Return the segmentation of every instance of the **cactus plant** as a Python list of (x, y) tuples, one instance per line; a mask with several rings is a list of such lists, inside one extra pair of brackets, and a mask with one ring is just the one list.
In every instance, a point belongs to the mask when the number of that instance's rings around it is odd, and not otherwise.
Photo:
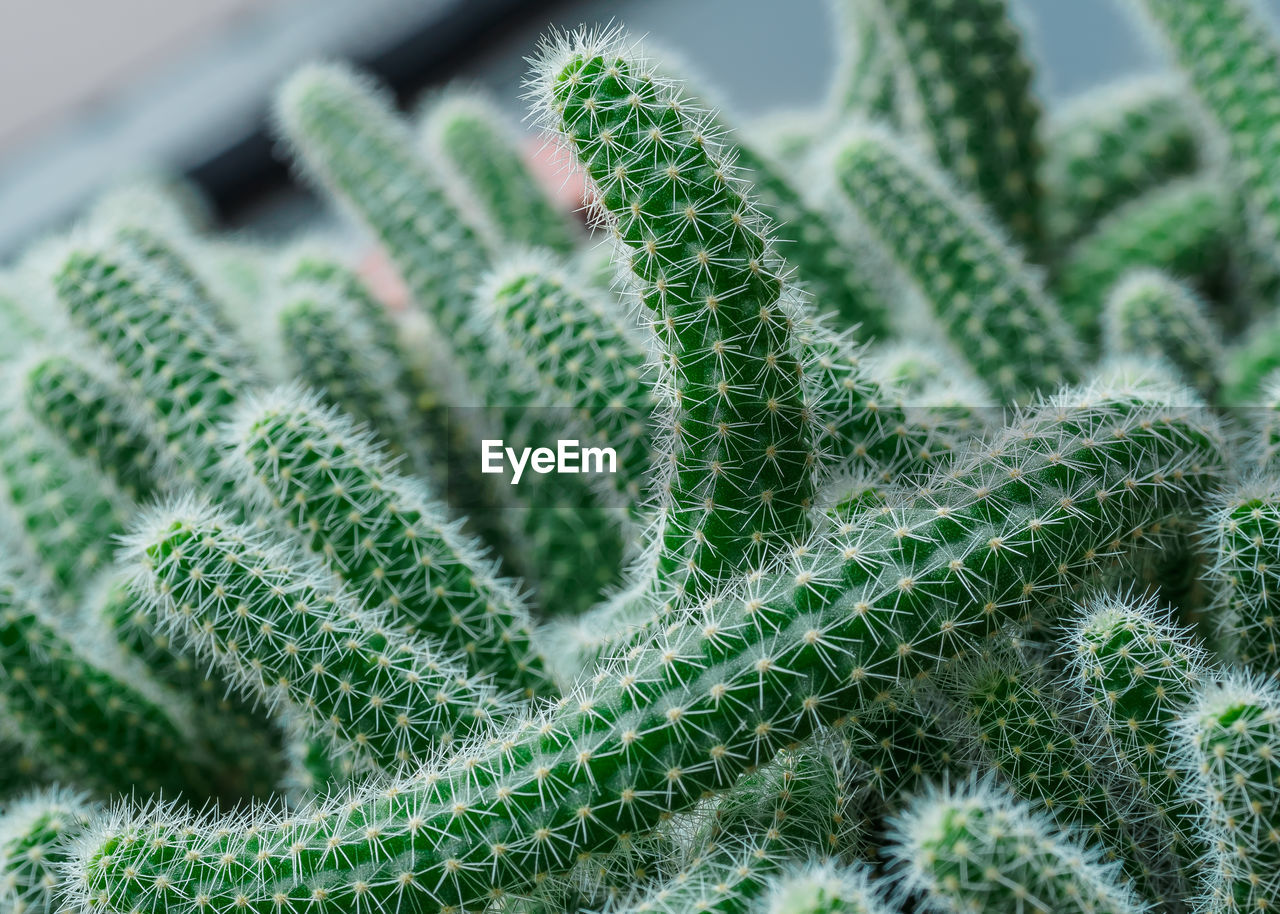
[(1280, 495), (1273, 476), (1254, 477), (1215, 498), (1212, 512), (1206, 519), (1204, 534), (1212, 549), (1212, 562), (1207, 573), (1217, 597), (1216, 613), (1218, 650), (1222, 655), (1262, 676), (1280, 678), (1280, 634), (1275, 602), (1280, 594), (1273, 579), (1280, 568), (1276, 526), (1280, 521)]
[(1005, 0), (953, 0), (942, 11), (926, 0), (843, 0), (853, 21), (864, 23), (864, 41), (875, 50), (868, 67), (873, 73), (879, 57), (890, 62), (891, 112), (901, 123), (903, 133), (918, 143), (967, 190), (977, 194), (1018, 242), (1036, 255), (1043, 243), (1040, 172), (1042, 146), (1039, 134), (1040, 106), (1032, 91), (1033, 69), (1022, 49), (1022, 37)]
[(53, 914), (61, 910), (60, 888), (63, 880), (60, 867), (68, 856), (68, 845), (88, 824), (93, 808), (84, 797), (60, 788), (52, 788), (24, 796), (0, 813), (0, 905), (16, 914)]
[(1067, 317), (1087, 344), (1096, 344), (1102, 336), (1101, 318), (1107, 293), (1129, 271), (1145, 267), (1192, 280), (1200, 293), (1210, 295), (1222, 288), (1225, 272), (1231, 264), (1237, 217), (1234, 202), (1217, 179), (1196, 177), (1159, 187), (1111, 212), (1085, 237), (1074, 244), (1060, 262), (1054, 287)]
[[(73, 231), (32, 245), (0, 279), (0, 720), (0, 910), (118, 914), (762, 912), (1269, 910), (1280, 887), (1275, 792), (1276, 659), (1271, 614), (1277, 326), (1272, 310), (1280, 259), (1266, 237), (1271, 38), (1233, 1), (1142, 0), (1179, 47), (1204, 112), (1166, 76), (1105, 88), (1048, 115), (1047, 152), (1011, 0), (838, 0), (843, 60), (826, 104), (737, 123), (666, 54), (641, 50), (619, 29), (554, 32), (534, 58), (528, 97), (548, 140), (539, 160), (497, 101), (454, 88), (433, 99), (417, 136), (370, 80), (341, 64), (305, 64), (279, 92), (276, 123), (305, 175), (374, 237), (308, 230), (286, 243), (225, 235), (158, 184), (110, 192)], [(602, 244), (589, 249), (566, 195), (543, 183), (548, 157), (574, 169)], [(565, 442), (616, 450), (618, 473), (573, 473), (553, 464)], [(528, 471), (488, 472), (481, 448), (500, 438)]]
[(1274, 261), (1280, 248), (1280, 198), (1275, 187), (1280, 150), (1280, 45), (1268, 21), (1246, 0), (1135, 0), (1135, 4), (1162, 38), (1214, 128), (1226, 140), (1232, 176), (1242, 189), (1252, 242), (1263, 255)]

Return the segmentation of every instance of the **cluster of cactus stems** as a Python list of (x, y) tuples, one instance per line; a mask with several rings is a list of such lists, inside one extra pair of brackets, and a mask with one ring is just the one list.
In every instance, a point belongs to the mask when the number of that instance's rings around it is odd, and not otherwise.
[[(842, 60), (825, 106), (802, 119), (744, 121), (670, 56), (643, 50), (618, 28), (551, 34), (533, 57), (527, 95), (543, 146), (483, 92), (450, 88), (432, 95), (415, 125), (371, 79), (342, 64), (307, 64), (279, 89), (274, 125), (302, 175), (369, 236), (355, 251), (309, 232), (273, 245), (219, 237), (189, 187), (147, 180), (109, 191), (74, 230), (34, 245), (0, 281), (0, 914), (322, 914), (344, 912), (771, 914), (1262, 912), (1280, 907), (1280, 326), (1280, 39), (1246, 0), (1126, 0), (1169, 54), (1167, 72), (1103, 88), (1057, 109), (1036, 98), (1030, 44), (1007, 0), (831, 0)], [(486, 472), (481, 442), (545, 447), (567, 440), (614, 453), (612, 472)], [(581, 219), (534, 158), (556, 158), (585, 188)], [(399, 275), (409, 302), (387, 303), (368, 273), (371, 252)]]

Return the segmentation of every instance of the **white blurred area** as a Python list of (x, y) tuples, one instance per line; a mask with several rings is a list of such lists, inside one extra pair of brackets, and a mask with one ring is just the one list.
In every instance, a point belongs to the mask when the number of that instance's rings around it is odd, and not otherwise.
[(27, 141), (66, 117), (92, 116), (94, 107), (156, 67), (164, 65), (224, 29), (232, 27), (247, 14), (279, 0), (0, 0), (0, 149)]
[[(65, 224), (97, 190), (117, 179), (149, 170), (185, 171), (207, 161), (263, 125), (273, 88), (299, 63), (318, 57), (373, 59), (407, 35), (426, 33), (450, 14), (503, 5), (526, 16), (499, 18), (462, 61), (451, 60), (449, 75), (491, 89), (499, 102), (518, 114), (526, 61), (546, 27), (613, 22), (682, 54), (743, 117), (820, 105), (836, 58), (827, 0), (296, 0), (0, 0), (0, 263), (43, 231)], [(1101, 83), (1163, 66), (1160, 53), (1142, 41), (1124, 10), (1133, 0), (1011, 0), (1026, 28), (1029, 47), (1039, 66), (1039, 91), (1051, 105)], [(1280, 0), (1258, 0), (1274, 19), (1280, 19)], [(257, 225), (261, 217), (252, 213), (244, 219)]]

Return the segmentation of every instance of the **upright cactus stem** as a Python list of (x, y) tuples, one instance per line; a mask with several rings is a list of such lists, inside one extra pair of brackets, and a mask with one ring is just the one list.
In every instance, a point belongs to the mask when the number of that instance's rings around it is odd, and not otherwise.
[(519, 258), (489, 274), (476, 301), (515, 367), (530, 386), (532, 408), (567, 411), (569, 425), (592, 444), (612, 446), (618, 455), (618, 472), (607, 476), (602, 485), (612, 489), (628, 505), (636, 507), (645, 493), (645, 481), (654, 461), (654, 417), (658, 407), (648, 357), (648, 343), (617, 303), (591, 290), (554, 263), (536, 254)]
[[(292, 143), (303, 168), (373, 231), (406, 284), (414, 300), (449, 343), (451, 360), (447, 371), (454, 400), (444, 407), (480, 405), (497, 408), (504, 435), (512, 429), (505, 407), (523, 404), (521, 383), (514, 382), (504, 357), (491, 350), (483, 322), (476, 318), (474, 294), (493, 256), (494, 232), (480, 213), (464, 208), (461, 191), (416, 152), (410, 131), (384, 97), (345, 67), (312, 65), (299, 70), (278, 94), (277, 114), (281, 130)], [(571, 609), (589, 604), (614, 576), (624, 550), (618, 532), (591, 502), (591, 489), (580, 484), (570, 508), (560, 502), (549, 507), (521, 502), (509, 506), (512, 543), (522, 570), (533, 581), (544, 604)], [(486, 487), (495, 477), (471, 477), (479, 486), (476, 501), (486, 507), (498, 500)], [(474, 453), (461, 455), (467, 466), (450, 468), (451, 477), (467, 472), (476, 459)], [(531, 536), (525, 523), (536, 513), (537, 528)]]
[(1123, 874), (1147, 895), (1155, 897), (1154, 850), (1142, 846), (1141, 814), (1128, 811), (1133, 799), (1123, 794), (1126, 786), (1108, 764), (1107, 755), (1074, 716), (1068, 696), (1054, 687), (1048, 671), (1022, 661), (1011, 648), (1002, 648), (992, 659), (959, 665), (946, 690), (975, 733), (980, 753), (1029, 807), (1045, 812), (1064, 829), (1078, 830), (1109, 861), (1119, 861)]
[(455, 348), (465, 353), (484, 348), (468, 318), (470, 293), (488, 265), (491, 241), (486, 231), (476, 226), (477, 213), (467, 218), (440, 179), (416, 154), (410, 130), (395, 115), (388, 100), (369, 82), (341, 65), (313, 65), (297, 71), (279, 92), (276, 109), (280, 128), (307, 173), (347, 206), (376, 234), (417, 302), (451, 340)]
[(932, 0), (842, 0), (867, 10), (859, 12), (877, 32), (875, 48), (892, 62), (893, 110), (903, 131), (968, 190), (981, 198), (1005, 227), (1035, 259), (1043, 243), (1042, 219), (1040, 105), (1033, 92), (1033, 71), (1006, 0), (951, 0), (942, 8)]
[(417, 423), (411, 398), (413, 386), (400, 352), (395, 329), (389, 316), (361, 285), (358, 277), (339, 264), (304, 254), (286, 268), (282, 286), (282, 304), (276, 315), (282, 343), (295, 375), (344, 411), (371, 426), (398, 454), (408, 454), (414, 465), (423, 465), (427, 448), (440, 442), (422, 442), (415, 434)]
[(63, 261), (54, 279), (55, 290), (73, 319), (111, 358), (127, 381), (131, 393), (143, 407), (145, 419), (167, 445), (167, 453), (191, 483), (210, 484), (218, 478), (218, 457), (215, 448), (218, 424), (226, 420), (235, 402), (256, 376), (243, 348), (219, 326), (219, 321), (181, 289), (167, 282), (165, 273), (154, 264), (139, 258), (129, 244), (109, 241), (102, 244), (76, 245)]
[(904, 882), (903, 891), (921, 894), (925, 910), (942, 914), (974, 914), (985, 911), (1026, 911), (1038, 914), (1138, 914), (1145, 909), (1142, 900), (1121, 882), (1114, 866), (1103, 863), (1094, 848), (1080, 843), (1076, 836), (1056, 832), (1050, 820), (991, 783), (970, 781), (955, 788), (944, 788), (921, 796), (908, 811), (892, 822), (889, 856)]
[(1107, 304), (1104, 339), (1111, 355), (1128, 355), (1163, 360), (1176, 369), (1182, 378), (1212, 402), (1219, 387), (1219, 373), (1224, 353), (1219, 331), (1210, 322), (1205, 307), (1192, 290), (1159, 271), (1138, 270), (1127, 275), (1112, 291)]
[(921, 289), (947, 335), (977, 375), (1004, 399), (1024, 399), (1036, 391), (1052, 389), (1075, 374), (1080, 360), (1079, 345), (1056, 305), (1016, 249), (1006, 243), (978, 207), (951, 188), (946, 177), (886, 133), (870, 128), (841, 139), (835, 161), (837, 181), (870, 233), (880, 241), (906, 277)]
[(72, 357), (53, 354), (38, 360), (31, 366), (24, 379), (26, 401), (30, 412), (37, 417), (76, 454), (90, 462), (126, 496), (137, 503), (164, 489), (164, 465), (156, 466), (163, 458), (164, 444), (148, 434), (138, 406), (126, 389), (105, 371)]
[(181, 648), (215, 667), (251, 697), (284, 707), (309, 721), (313, 735), (330, 741), (337, 752), (349, 751), (361, 766), (392, 769), (407, 762), (432, 757), (441, 747), (487, 723), (500, 704), (487, 683), (470, 680), (460, 665), (391, 630), (386, 617), (366, 609), (346, 591), (337, 587), (330, 572), (266, 534), (236, 525), (215, 509), (180, 503), (159, 509), (140, 522), (123, 561), (135, 576), (135, 590), (148, 602), (160, 628)]
[(1267, 678), (1280, 679), (1280, 551), (1280, 484), (1272, 472), (1232, 487), (1214, 499), (1211, 512), (1204, 525), (1203, 536), (1212, 553), (1207, 577), (1217, 598), (1213, 618), (1218, 625), (1217, 646), (1222, 655)]
[(483, 207), (485, 219), (512, 245), (544, 248), (564, 257), (573, 254), (582, 236), (581, 228), (573, 224), (569, 211), (552, 199), (530, 168), (524, 147), (527, 141), (494, 102), (480, 92), (451, 89), (431, 103), (423, 120), (422, 137), (429, 156), (443, 155), (451, 168), (464, 178), (475, 202)]
[(553, 691), (543, 661), (533, 646), (530, 616), (511, 582), (501, 579), (493, 563), (426, 495), (416, 482), (397, 473), (385, 452), (341, 414), (321, 406), (315, 399), (288, 390), (274, 392), (248, 404), (227, 432), (228, 465), (245, 483), (286, 516), (317, 555), (324, 557), (355, 594), (371, 605), (387, 606), (387, 623), (435, 641), (445, 655), (463, 657), (471, 674), (491, 675), (503, 689), (516, 689), (532, 696)]
[(1228, 143), (1231, 172), (1240, 185), (1254, 245), (1273, 264), (1280, 263), (1280, 43), (1270, 23), (1251, 0), (1132, 0), (1160, 33), (1190, 85), (1192, 92)]
[(1207, 810), (1207, 838), (1211, 846), (1206, 910), (1233, 912), (1270, 911), (1280, 895), (1280, 693), (1273, 682), (1262, 685), (1236, 675), (1219, 684), (1205, 685), (1180, 722), (1180, 734), (1186, 742), (1185, 757), (1194, 778), (1190, 792)]
[(1061, 586), (1089, 569), (1116, 536), (1185, 510), (1218, 480), (1222, 446), (1212, 421), (1197, 411), (1174, 407), (1163, 393), (1094, 390), (1050, 400), (956, 466), (930, 477), (919, 500), (887, 514), (870, 514), (833, 542), (813, 545), (785, 572), (754, 577), (611, 661), (564, 700), (388, 787), (378, 784), (286, 820), (259, 809), (251, 817), (192, 821), (166, 809), (104, 820), (78, 848), (78, 900), (93, 898), (100, 911), (181, 914), (197, 911), (197, 894), (216, 910), (273, 911), (280, 897), (321, 912), (403, 904), (475, 908), (571, 868), (583, 852), (603, 851), (734, 782), (743, 771), (865, 703), (880, 688), (931, 673), (956, 642), (1051, 600)]
[(1161, 830), (1182, 873), (1189, 878), (1203, 845), (1196, 812), (1185, 791), (1185, 774), (1179, 759), (1174, 724), (1204, 676), (1205, 653), (1150, 600), (1104, 596), (1087, 605), (1069, 635), (1068, 649), (1076, 686), (1090, 708), (1098, 729), (1105, 735), (1122, 770), (1130, 773), (1137, 781), (1139, 800), (1153, 810), (1152, 822)]
[(679, 86), (658, 76), (614, 35), (578, 35), (545, 48), (533, 88), (545, 124), (569, 142), (595, 191), (597, 203), (633, 273), (646, 307), (652, 312), (661, 350), (661, 381), (672, 400), (671, 435), (665, 446), (667, 496), (659, 573), (669, 585), (695, 599), (773, 550), (802, 541), (813, 496), (814, 430), (805, 410), (797, 371), (803, 359), (791, 328), (796, 315), (768, 229), (708, 124), (709, 115), (684, 102)]

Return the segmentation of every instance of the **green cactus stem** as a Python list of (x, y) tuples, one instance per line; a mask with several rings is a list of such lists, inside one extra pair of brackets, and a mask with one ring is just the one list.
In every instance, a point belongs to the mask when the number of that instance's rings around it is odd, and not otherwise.
[(1280, 589), (1276, 579), (1280, 571), (1280, 483), (1270, 474), (1239, 483), (1215, 498), (1203, 528), (1204, 539), (1210, 544), (1212, 559), (1206, 576), (1216, 596), (1213, 616), (1218, 626), (1216, 643), (1222, 655), (1262, 676), (1273, 679), (1280, 678)]
[(991, 782), (971, 780), (952, 788), (941, 788), (919, 797), (910, 809), (891, 823), (889, 856), (903, 882), (902, 893), (919, 893), (925, 910), (955, 914), (986, 911), (1025, 911), (1040, 914), (1137, 914), (1145, 909), (1142, 901), (1122, 882), (1114, 866), (1104, 863), (1095, 849), (1054, 827), (1054, 822)]
[(1037, 390), (1049, 391), (1072, 377), (1078, 369), (1080, 350), (1056, 303), (1046, 294), (1036, 274), (989, 223), (989, 217), (950, 186), (946, 177), (922, 160), (898, 140), (877, 129), (864, 129), (841, 139), (835, 162), (837, 180), (852, 207), (910, 282), (919, 287), (949, 339), (975, 372), (1001, 399), (1025, 399)]
[(1145, 267), (1191, 281), (1200, 293), (1213, 298), (1225, 285), (1236, 245), (1238, 219), (1234, 199), (1216, 178), (1192, 178), (1155, 189), (1117, 209), (1101, 220), (1092, 233), (1078, 241), (1062, 259), (1054, 285), (1066, 317), (1088, 344), (1097, 345), (1103, 331), (1102, 317), (1107, 294), (1128, 272)]
[(1202, 127), (1178, 80), (1162, 76), (1137, 78), (1084, 93), (1048, 119), (1042, 177), (1045, 190), (1045, 228), (1056, 251), (1061, 251), (1092, 232), (1109, 213), (1157, 188), (1197, 173), (1206, 162)]
[(503, 579), (481, 548), (450, 521), (415, 481), (396, 472), (389, 456), (345, 416), (294, 390), (279, 390), (252, 401), (229, 427), (226, 437), (229, 469), (285, 516), (316, 555), (323, 557), (357, 597), (371, 605), (386, 606), (390, 624), (431, 640), (445, 656), (465, 657), (465, 666), (473, 675), (491, 675), (501, 689), (515, 689), (532, 696), (554, 692), (543, 658), (535, 650), (528, 611), (512, 583)]
[(1207, 837), (1211, 845), (1206, 910), (1240, 912), (1269, 910), (1280, 893), (1280, 755), (1280, 697), (1273, 681), (1262, 685), (1235, 674), (1224, 681), (1203, 687), (1180, 723), (1179, 732), (1185, 742), (1186, 763), (1192, 774), (1191, 790), (1206, 812)]
[(105, 645), (80, 645), (47, 619), (41, 593), (0, 574), (0, 670), (0, 726), (35, 757), (46, 772), (62, 781), (90, 787), (106, 795), (137, 788), (151, 793), (192, 791), (195, 797), (208, 796), (205, 760), (199, 757), (190, 715), (183, 699), (153, 684), (142, 670), (124, 662)]
[(63, 910), (61, 896), (64, 880), (62, 867), (68, 856), (68, 846), (87, 826), (95, 810), (84, 796), (63, 788), (51, 788), (22, 797), (6, 808), (0, 816), (0, 907), (14, 914), (57, 914)]
[(545, 248), (563, 257), (573, 253), (584, 235), (567, 210), (553, 199), (531, 170), (523, 147), (528, 143), (507, 114), (499, 109), (492, 99), (479, 92), (453, 88), (432, 101), (422, 122), (422, 136), (427, 153), (433, 157), (444, 156), (449, 166), (464, 179), (474, 201), (483, 208), (485, 218), (509, 245)]
[(502, 708), (487, 682), (470, 680), (461, 665), (392, 630), (386, 618), (374, 609), (365, 610), (346, 590), (337, 587), (329, 570), (263, 532), (234, 524), (218, 509), (181, 501), (160, 508), (140, 521), (121, 560), (134, 576), (132, 588), (148, 605), (158, 630), (168, 636), (178, 649), (214, 666), (246, 695), (309, 720), (312, 735), (330, 740), (337, 752), (351, 752), (363, 768), (393, 769), (404, 763), (430, 757), (443, 746), (485, 724)]
[(164, 489), (164, 472), (173, 469), (163, 465), (164, 444), (151, 436), (140, 416), (140, 409), (126, 389), (106, 370), (71, 356), (52, 354), (33, 362), (24, 379), (26, 404), (31, 414), (36, 417), (75, 454), (89, 462), (122, 493), (134, 502), (142, 502)]
[(1273, 27), (1249, 0), (1134, 0), (1134, 5), (1142, 11), (1162, 37), (1195, 96), (1218, 132), (1226, 138), (1232, 175), (1240, 187), (1246, 211), (1251, 239), (1256, 250), (1273, 264), (1280, 263), (1280, 46)]
[(1220, 333), (1210, 321), (1204, 304), (1190, 288), (1158, 271), (1140, 269), (1128, 273), (1110, 293), (1106, 306), (1103, 337), (1108, 353), (1113, 356), (1129, 355), (1165, 361), (1176, 369), (1182, 378), (1212, 402), (1219, 387), (1219, 370), (1225, 355)]

